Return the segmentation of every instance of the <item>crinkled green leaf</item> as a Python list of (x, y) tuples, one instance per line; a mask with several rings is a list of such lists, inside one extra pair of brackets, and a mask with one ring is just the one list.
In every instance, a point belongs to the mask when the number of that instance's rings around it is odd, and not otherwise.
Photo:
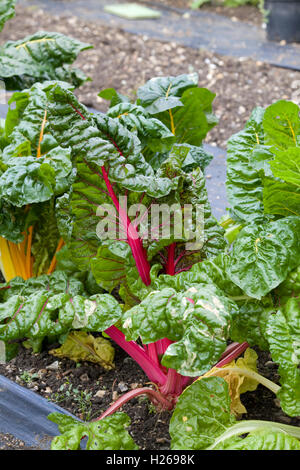
[(109, 140), (117, 150), (117, 154), (112, 154), (113, 158), (109, 158), (107, 162), (109, 165), (109, 177), (111, 181), (115, 181), (131, 191), (145, 192), (150, 196), (160, 198), (168, 194), (172, 189), (176, 188), (177, 180), (172, 180), (166, 177), (160, 177), (155, 174), (151, 166), (146, 162), (141, 153), (142, 148), (141, 143), (134, 133), (129, 132), (126, 127), (120, 124), (118, 120), (98, 113), (94, 120), (97, 127), (100, 130), (102, 137)]
[(292, 270), (287, 277), (278, 287), (275, 291), (275, 293), (278, 298), (278, 302), (281, 307), (288, 301), (290, 297), (298, 297), (300, 294), (300, 264), (296, 269)]
[(240, 301), (238, 297), (234, 298), (239, 308), (239, 314), (235, 316), (232, 323), (230, 336), (232, 340), (241, 343), (246, 342), (251, 346), (257, 346), (262, 350), (269, 351), (269, 344), (266, 338), (267, 321), (270, 316), (276, 309), (271, 297), (266, 297), (259, 300), (249, 298), (247, 299), (242, 299), (242, 295)]
[(169, 157), (180, 154), (180, 158), (183, 162), (182, 164), (182, 168), (185, 172), (189, 172), (198, 167), (200, 167), (203, 173), (205, 169), (209, 164), (213, 158), (213, 156), (205, 151), (202, 147), (191, 145), (186, 143), (182, 144), (175, 144), (172, 148)]
[(7, 202), (19, 207), (29, 204), (47, 201), (55, 194), (55, 171), (53, 167), (44, 161), (44, 159), (37, 159), (34, 157), (21, 157), (15, 160), (15, 164), (8, 168), (0, 177), (0, 197)]
[(291, 416), (300, 416), (300, 318), (299, 297), (292, 297), (287, 302), (283, 308), (278, 311), (275, 315), (271, 315), (267, 323), (266, 335), (268, 340), (273, 361), (279, 364), (279, 369), (281, 388), (277, 394), (282, 408), (285, 413)]
[(209, 377), (196, 381), (184, 391), (178, 399), (175, 409), (171, 418), (169, 431), (171, 438), (171, 450), (202, 450), (207, 448), (214, 443), (216, 438), (224, 432), (225, 430), (236, 422), (234, 415), (230, 413), (230, 399), (228, 391), (228, 386), (225, 380), (218, 377)]
[[(47, 87), (51, 86), (51, 82), (47, 82), (36, 84), (29, 89), (22, 92), (15, 92), (9, 100), (9, 108), (6, 120), (6, 131), (9, 138), (9, 145), (4, 149), (3, 158), (5, 162), (12, 157), (27, 156), (36, 156), (40, 147), (40, 155), (44, 155), (59, 145), (49, 131), (49, 124), (47, 118), (47, 97), (45, 91)], [(61, 87), (72, 88), (67, 84), (62, 82)], [(39, 140), (42, 133), (42, 141)]]
[(48, 415), (48, 419), (58, 425), (61, 435), (54, 438), (51, 444), (51, 450), (79, 450), (82, 438), (87, 437), (87, 442), (84, 450), (137, 450), (138, 446), (134, 442), (126, 428), (130, 425), (130, 418), (124, 413), (118, 412), (99, 421), (89, 422), (82, 422), (72, 417), (59, 413), (55, 412)]
[(136, 132), (144, 148), (145, 147), (149, 147), (152, 151), (163, 152), (169, 150), (175, 140), (175, 138), (171, 131), (159, 120), (153, 117), (148, 113), (147, 113), (143, 107), (133, 104), (127, 102), (118, 104), (108, 110), (107, 115), (110, 117), (118, 119), (122, 125), (132, 132)]
[(12, 204), (4, 200), (0, 200), (0, 236), (14, 243), (19, 243), (23, 241), (24, 237), (24, 231), (26, 227), (27, 223), (27, 219), (29, 214), (24, 211), (24, 208), (17, 208)]
[(267, 421), (265, 424), (265, 429), (254, 431), (249, 434), (243, 439), (234, 439), (225, 441), (213, 448), (216, 450), (237, 450), (242, 451), (257, 450), (261, 451), (265, 450), (276, 451), (300, 450), (300, 444), (299, 440), (293, 436), (289, 435), (285, 432), (268, 427)]
[(45, 275), (25, 281), (20, 278), (16, 278), (7, 284), (0, 286), (1, 297), (0, 312), (0, 339), (6, 342), (11, 340), (28, 338), (32, 340), (42, 339), (47, 336), (53, 337), (68, 333), (72, 329), (81, 329), (85, 331), (103, 331), (117, 322), (122, 313), (121, 308), (115, 298), (108, 294), (96, 294), (87, 298), (83, 283), (78, 279), (72, 279), (62, 272), (57, 271), (49, 276)]
[[(263, 197), (263, 185), (261, 179), (259, 170), (253, 161), (255, 153), (259, 153), (263, 150), (264, 140), (263, 120), (264, 112), (264, 108), (256, 107), (252, 113), (243, 130), (232, 136), (228, 141), (226, 187), (229, 204), (234, 217), (243, 222), (250, 223), (248, 222), (254, 220), (259, 223), (265, 220), (262, 201)], [(268, 151), (264, 158), (269, 160), (273, 157)]]
[(70, 66), (75, 60), (80, 52), (93, 47), (84, 43), (59, 33), (46, 32), (41, 31), (14, 42), (9, 40), (1, 49), (0, 60), (1, 76), (5, 81), (8, 89), (20, 89), (32, 84), (32, 81), (59, 80), (68, 82), (78, 86), (87, 79), (82, 72)]
[(233, 246), (228, 269), (228, 274), (231, 280), (241, 288), (248, 296), (260, 299), (285, 280), (290, 271), (298, 265), (300, 246), (299, 235), (300, 237), (300, 218), (291, 216), (263, 225), (251, 225), (244, 227), (238, 236)]
[(175, 369), (183, 375), (196, 376), (204, 373), (215, 364), (226, 347), (232, 317), (237, 314), (237, 308), (234, 302), (229, 300), (219, 289), (212, 285), (198, 284), (183, 292), (177, 293), (173, 288), (166, 288), (159, 291), (153, 291), (138, 305), (127, 311), (122, 318), (122, 327), (128, 340), (136, 340), (139, 336), (144, 344), (151, 343), (163, 338), (167, 338), (175, 342), (168, 347), (162, 359), (162, 364), (167, 367)]
[(243, 291), (229, 279), (227, 272), (229, 259), (229, 255), (221, 253), (217, 256), (211, 257), (193, 265), (189, 270), (181, 272), (175, 276), (161, 274), (157, 279), (153, 280), (153, 290), (159, 290), (165, 287), (169, 287), (173, 288), (178, 292), (186, 290), (194, 285), (205, 283), (206, 284), (214, 284), (228, 296), (233, 298), (243, 296)]
[(224, 379), (217, 377), (208, 377), (196, 381), (185, 390), (179, 398), (170, 422), (171, 450), (279, 450), (300, 450), (300, 432), (298, 427), (268, 421), (252, 420), (246, 420), (238, 421), (230, 411), (230, 400), (228, 386)]
[(130, 247), (126, 243), (112, 241), (111, 243), (102, 243), (98, 250), (97, 256), (91, 259), (91, 269), (98, 284), (103, 288), (110, 292), (116, 287), (122, 283), (126, 275), (126, 264), (130, 264), (130, 260), (134, 261), (131, 255)]

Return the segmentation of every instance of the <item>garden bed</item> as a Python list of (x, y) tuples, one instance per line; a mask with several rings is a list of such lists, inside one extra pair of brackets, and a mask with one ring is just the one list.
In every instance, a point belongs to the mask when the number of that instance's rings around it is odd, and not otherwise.
[[(182, 47), (172, 43), (162, 43), (148, 38), (138, 37), (94, 23), (88, 23), (71, 16), (54, 18), (35, 8), (30, 9), (19, 7), (15, 18), (8, 22), (2, 34), (2, 40), (15, 40), (39, 29), (50, 30), (67, 34), (94, 45), (94, 49), (85, 51), (76, 64), (93, 79), (77, 91), (77, 96), (86, 105), (103, 111), (107, 110), (107, 103), (96, 95), (101, 89), (114, 86), (120, 93), (135, 95), (135, 90), (154, 75), (177, 75), (193, 70), (199, 73), (199, 84), (212, 90), (217, 94), (214, 110), (220, 120), (219, 125), (210, 132), (205, 142), (225, 148), (228, 138), (243, 127), (255, 104), (265, 107), (280, 99), (291, 99), (291, 83), (300, 78), (300, 73), (281, 69), (246, 59), (237, 60), (229, 57), (218, 56), (202, 50), (198, 51)], [(144, 372), (116, 345), (115, 368), (108, 371), (97, 365), (84, 362), (78, 364), (68, 359), (57, 360), (46, 348), (41, 354), (35, 354), (22, 346), (17, 356), (6, 364), (0, 365), (0, 374), (54, 402), (83, 420), (93, 420), (121, 395), (127, 391), (150, 384)], [(130, 433), (142, 450), (170, 449), (169, 423), (171, 415), (169, 411), (157, 412), (146, 398), (134, 398), (121, 409), (127, 412), (131, 419)], [(270, 391), (259, 385), (255, 392), (246, 392), (241, 398), (247, 410), (246, 419), (261, 419), (299, 426), (300, 418), (291, 418), (282, 411), (276, 398)], [(267, 378), (278, 384), (277, 366), (268, 354), (257, 350), (259, 355), (258, 370)], [(10, 436), (0, 436), (0, 449), (23, 449), (27, 446), (19, 441), (11, 442)]]
[[(58, 359), (46, 350), (39, 354), (34, 354), (29, 350), (22, 347), (18, 355), (6, 365), (0, 365), (0, 374), (53, 402), (83, 420), (91, 420), (97, 418), (112, 403), (120, 396), (131, 389), (149, 385), (149, 380), (143, 372), (123, 350), (116, 346), (115, 369), (106, 372), (101, 366), (87, 362), (77, 363), (68, 359)], [(169, 424), (171, 413), (167, 411), (157, 413), (147, 397), (143, 396), (131, 400), (122, 409), (131, 417), (130, 433), (142, 450), (166, 450), (170, 448)], [(243, 415), (242, 419), (260, 419), (298, 426), (300, 426), (300, 418), (292, 418), (283, 413), (274, 394), (260, 384), (255, 392), (248, 392), (240, 396), (241, 400), (247, 410), (247, 414)], [(278, 383), (277, 365), (270, 360), (269, 354), (257, 350), (259, 355), (258, 366), (259, 372), (267, 378)], [(3, 449), (17, 449), (21, 450), (28, 447), (23, 442), (16, 439), (12, 443), (10, 439), (4, 440), (0, 435), (0, 442)]]

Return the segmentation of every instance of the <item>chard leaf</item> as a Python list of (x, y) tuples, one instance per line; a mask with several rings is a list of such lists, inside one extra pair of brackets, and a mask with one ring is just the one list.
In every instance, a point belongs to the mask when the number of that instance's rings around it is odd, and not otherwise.
[(240, 301), (238, 297), (234, 298), (239, 308), (239, 315), (235, 316), (232, 323), (230, 336), (233, 341), (236, 341), (241, 343), (246, 342), (251, 346), (258, 346), (261, 350), (268, 351), (269, 349), (269, 344), (266, 337), (266, 331), (268, 318), (276, 310), (273, 301), (271, 297), (264, 297), (260, 300), (248, 298), (249, 299), (242, 299), (242, 295)]
[(113, 154), (113, 158), (109, 158), (109, 179), (132, 191), (145, 192), (150, 196), (160, 198), (170, 193), (177, 185), (177, 178), (173, 181), (169, 178), (159, 177), (155, 174), (152, 168), (146, 161), (141, 153), (142, 148), (141, 143), (134, 133), (129, 132), (126, 128), (119, 123), (118, 119), (113, 119), (99, 113), (95, 118), (95, 124), (100, 131), (102, 136), (112, 142), (114, 146), (117, 150), (118, 154)]
[(165, 367), (176, 369), (181, 375), (195, 376), (203, 374), (216, 363), (226, 347), (232, 317), (237, 314), (237, 308), (235, 304), (223, 295), (222, 291), (211, 285), (200, 284), (190, 288), (184, 292), (177, 293), (174, 289), (168, 288), (152, 292), (138, 305), (127, 311), (122, 318), (122, 327), (128, 340), (136, 340), (139, 336), (144, 344), (151, 343), (163, 338), (167, 338), (174, 342), (167, 349), (162, 359), (162, 363)]
[(15, 206), (20, 207), (29, 204), (47, 201), (54, 195), (56, 182), (55, 179), (55, 171), (52, 166), (44, 162), (44, 159), (38, 160), (34, 157), (21, 157), (16, 159), (13, 165), (8, 168), (0, 177), (0, 197), (7, 202)]
[(126, 265), (130, 265), (130, 260), (134, 265), (134, 261), (131, 255), (130, 247), (124, 243), (111, 241), (111, 243), (102, 243), (97, 252), (97, 256), (91, 259), (91, 268), (94, 276), (98, 284), (104, 289), (110, 292), (115, 288), (122, 283), (126, 276)]
[(198, 81), (198, 74), (184, 74), (176, 77), (161, 77), (153, 78), (144, 85), (139, 88), (137, 92), (138, 104), (144, 107), (147, 112), (151, 114), (156, 114), (183, 105), (180, 99), (184, 91), (190, 88), (197, 87)]
[(173, 288), (178, 292), (186, 290), (190, 287), (199, 284), (214, 284), (228, 296), (233, 298), (243, 296), (243, 291), (229, 279), (227, 272), (229, 259), (229, 256), (222, 252), (217, 256), (208, 258), (193, 265), (190, 270), (179, 273), (175, 276), (161, 274), (157, 279), (153, 280), (152, 286), (154, 290), (160, 290), (165, 287)]
[(300, 146), (300, 127), (299, 108), (295, 103), (281, 100), (271, 105), (266, 109), (263, 120), (263, 125), (265, 133), (265, 143), (270, 146), (275, 154), (279, 151), (284, 151), (291, 147)]
[(15, 278), (7, 284), (1, 286), (0, 290), (2, 303), (0, 303), (0, 339), (6, 342), (13, 340), (27, 338), (34, 341), (41, 340), (46, 337), (53, 337), (63, 335), (74, 329), (81, 329), (85, 331), (103, 331), (118, 321), (122, 313), (121, 308), (115, 298), (108, 294), (98, 294), (88, 297), (85, 292), (83, 283), (77, 279), (68, 277), (65, 273), (57, 271), (49, 276), (45, 275), (25, 281), (20, 278)]
[(281, 407), (285, 413), (291, 416), (299, 416), (300, 414), (300, 328), (300, 320), (299, 297), (293, 297), (288, 300), (285, 306), (274, 315), (270, 316), (267, 323), (266, 335), (269, 342), (272, 359), (279, 364), (279, 369), (281, 388), (277, 395), (280, 400)]
[(62, 346), (59, 348), (50, 350), (49, 353), (57, 357), (62, 358), (66, 357), (76, 362), (86, 361), (99, 364), (106, 370), (110, 370), (114, 368), (113, 358), (114, 360), (114, 349), (111, 344), (110, 341), (100, 336), (96, 338), (94, 336), (83, 331), (73, 331), (68, 334)]
[(300, 190), (297, 186), (290, 184), (284, 182), (273, 178), (268, 178), (264, 178), (263, 202), (264, 206), (264, 210), (266, 214), (273, 214), (279, 216), (285, 216), (295, 215), (300, 216)]
[(290, 148), (286, 151), (276, 152), (276, 156), (274, 160), (270, 161), (270, 165), (272, 172), (274, 176), (279, 178), (287, 183), (289, 183), (298, 187), (300, 186), (300, 147), (293, 147), (295, 148)]
[(27, 223), (28, 215), (24, 210), (24, 208), (20, 208), (16, 207), (12, 204), (4, 200), (0, 200), (0, 236), (14, 243), (19, 243), (23, 241), (24, 237), (24, 231), (26, 227)]
[(35, 218), (31, 249), (31, 253), (34, 259), (32, 271), (34, 276), (39, 276), (44, 273), (49, 269), (52, 260), (57, 248), (60, 236), (57, 226), (54, 205), (54, 200), (50, 200), (49, 202), (38, 205), (34, 209), (36, 216), (36, 220)]
[(186, 173), (190, 172), (194, 169), (200, 167), (203, 173), (205, 169), (209, 164), (214, 157), (210, 154), (209, 154), (201, 147), (188, 144), (184, 143), (185, 144), (175, 144), (170, 151), (169, 158), (172, 158), (173, 154), (177, 158), (179, 158), (182, 162), (182, 170), (186, 172)]
[(36, 81), (59, 80), (68, 82), (78, 86), (83, 83), (87, 78), (81, 72), (69, 65), (75, 60), (81, 51), (91, 48), (92, 46), (71, 38), (59, 33), (45, 32), (41, 31), (14, 42), (9, 41), (1, 47), (0, 62), (1, 75), (6, 83), (7, 89), (18, 89), (23, 88)]
[(300, 443), (298, 439), (279, 430), (273, 429), (269, 427), (267, 421), (265, 424), (265, 429), (254, 431), (243, 439), (230, 439), (214, 447), (215, 450), (240, 450), (238, 451), (247, 450), (245, 451), (252, 450), (280, 450), (284, 451), (291, 450), (300, 450)]
[(300, 246), (299, 240), (300, 226), (300, 218), (291, 216), (263, 225), (250, 225), (244, 228), (239, 234), (233, 246), (228, 269), (228, 274), (231, 280), (241, 288), (248, 296), (260, 299), (285, 280), (290, 271), (296, 267), (298, 263)]
[(270, 162), (270, 167), (273, 174), (276, 178), (265, 178), (263, 198), (266, 213), (285, 216), (293, 214), (294, 215), (300, 215), (300, 159), (300, 147), (291, 147), (287, 150), (281, 151), (277, 150), (275, 159)]
[(213, 444), (218, 436), (219, 436), (229, 427), (235, 424), (236, 420), (233, 414), (230, 413), (230, 399), (228, 391), (228, 385), (224, 379), (217, 377), (208, 377), (194, 382), (191, 386), (187, 387), (178, 399), (175, 409), (171, 418), (169, 431), (171, 438), (171, 450), (204, 450)]
[[(114, 184), (113, 190), (116, 197), (127, 196), (127, 189), (131, 190), (130, 197), (135, 199), (136, 204), (144, 195), (150, 202), (152, 197), (159, 198), (167, 195), (177, 186), (179, 179), (172, 179), (165, 176), (156, 175), (150, 164), (146, 162), (141, 153), (141, 144), (137, 136), (121, 124), (118, 119), (111, 118), (103, 115), (91, 116), (84, 107), (80, 105), (72, 93), (58, 86), (49, 91), (50, 103), (48, 110), (48, 115), (52, 133), (61, 146), (70, 148), (72, 153), (72, 159), (76, 161), (76, 178), (68, 195), (64, 195), (58, 202), (58, 225), (71, 251), (74, 255), (74, 260), (78, 261), (78, 267), (85, 270), (89, 267), (91, 259), (97, 258), (97, 250), (105, 239), (101, 232), (99, 237), (98, 225), (104, 216), (98, 216), (98, 210), (114, 204), (115, 212), (111, 216), (114, 220), (118, 220), (120, 208), (111, 194), (110, 184)], [(127, 233), (121, 224), (121, 238), (127, 239)], [(101, 266), (98, 270), (93, 260), (93, 271), (101, 274)], [(104, 178), (105, 170), (109, 181)], [(99, 259), (103, 256), (99, 252)]]
[[(3, 158), (6, 163), (11, 157), (27, 156), (37, 156), (39, 147), (40, 147), (40, 155), (44, 155), (52, 149), (58, 146), (57, 142), (49, 132), (49, 124), (47, 118), (47, 98), (45, 90), (52, 83), (50, 82), (36, 84), (29, 89), (22, 92), (15, 92), (9, 100), (9, 108), (6, 120), (6, 132), (9, 138), (9, 145), (6, 146), (3, 153)], [(71, 88), (71, 86), (66, 84), (61, 85)]]
[(173, 450), (250, 450), (300, 450), (300, 432), (298, 427), (291, 426), (273, 422), (254, 420), (246, 420), (238, 421), (230, 411), (230, 398), (226, 381), (219, 377), (208, 377), (196, 381), (186, 389), (179, 398), (170, 422), (171, 448)]
[[(264, 109), (257, 106), (252, 113), (243, 130), (231, 137), (228, 142), (227, 170), (226, 187), (228, 200), (234, 217), (243, 222), (249, 222), (254, 220), (258, 223), (265, 221), (262, 202), (263, 196), (263, 184), (260, 176), (260, 172), (253, 160), (256, 153), (260, 153), (264, 148), (264, 134), (263, 123)], [(267, 152), (264, 158), (268, 160), (272, 159), (272, 154)]]
[(15, 0), (2, 0), (0, 6), (0, 31), (2, 30), (4, 25), (6, 21), (13, 17), (15, 14)]
[(88, 450), (137, 450), (138, 446), (136, 445), (126, 429), (130, 424), (130, 418), (124, 413), (118, 412), (99, 421), (91, 422), (83, 422), (71, 417), (60, 413), (54, 412), (47, 416), (49, 420), (57, 424), (61, 435), (54, 438), (51, 444), (51, 450), (80, 450), (81, 441), (84, 437), (88, 438), (85, 449)]
[(209, 376), (222, 377), (227, 382), (230, 396), (230, 409), (233, 414), (238, 417), (247, 412), (245, 407), (240, 400), (240, 395), (248, 391), (255, 391), (259, 383), (256, 379), (257, 368), (256, 364), (258, 356), (254, 350), (248, 348), (245, 352), (243, 358), (239, 358), (235, 361), (230, 362), (222, 367), (214, 367), (209, 371), (198, 379), (199, 380)]
[(290, 297), (298, 297), (300, 294), (300, 264), (296, 269), (292, 270), (287, 277), (278, 287), (275, 292), (278, 299), (278, 303), (282, 308), (286, 303)]
[(122, 125), (132, 132), (136, 132), (142, 144), (143, 148), (147, 147), (154, 152), (165, 152), (169, 150), (174, 142), (175, 138), (171, 131), (159, 120), (153, 117), (141, 106), (127, 102), (118, 104), (108, 110), (107, 115), (112, 118), (117, 118)]
[(212, 103), (216, 95), (205, 88), (190, 88), (185, 90), (180, 99), (182, 105), (172, 110), (166, 111), (157, 115), (160, 120), (172, 131), (176, 138), (176, 142), (181, 144), (185, 143), (195, 146), (199, 146), (201, 145), (209, 130), (219, 122), (212, 111)]

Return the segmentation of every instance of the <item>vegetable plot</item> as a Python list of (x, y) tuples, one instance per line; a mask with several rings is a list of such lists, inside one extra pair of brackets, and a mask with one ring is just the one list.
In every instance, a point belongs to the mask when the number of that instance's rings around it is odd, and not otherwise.
[[(300, 335), (299, 286), (300, 217), (294, 209), (297, 192), (297, 152), (300, 140), (299, 108), (292, 103), (281, 101), (263, 110), (255, 110), (244, 130), (232, 137), (228, 145), (227, 187), (231, 213), (218, 222), (212, 215), (205, 186), (205, 169), (212, 157), (203, 150), (202, 141), (217, 121), (212, 109), (214, 94), (198, 85), (197, 74), (151, 79), (138, 90), (135, 103), (111, 89), (99, 93), (111, 102), (106, 114), (92, 114), (77, 99), (70, 84), (54, 81), (39, 83), (12, 96), (6, 121), (1, 131), (0, 202), (2, 208), (0, 224), (2, 271), (7, 281), (0, 286), (0, 339), (4, 341), (8, 358), (14, 355), (19, 342), (25, 341), (37, 352), (41, 350), (44, 340), (65, 342), (75, 331), (103, 333), (124, 349), (141, 367), (155, 386), (133, 390), (124, 395), (92, 423), (85, 423), (55, 414), (49, 417), (58, 424), (61, 434), (52, 443), (54, 449), (78, 449), (83, 435), (88, 437), (87, 449), (136, 449), (126, 430), (130, 421), (118, 408), (135, 396), (146, 394), (156, 406), (174, 410), (170, 427), (173, 449), (299, 449), (299, 428), (279, 424), (237, 420), (244, 411), (239, 396), (261, 384), (270, 388), (279, 399), (282, 409), (290, 416), (300, 416), (299, 339)], [(255, 353), (248, 346), (256, 346), (270, 353), (279, 366), (280, 386), (257, 374)], [(279, 191), (287, 189), (293, 198), (284, 198)], [(285, 212), (277, 207), (279, 203), (285, 203)], [(104, 350), (102, 364), (109, 355)], [(211, 416), (215, 417), (215, 425), (211, 426)], [(235, 361), (244, 351), (246, 356)]]

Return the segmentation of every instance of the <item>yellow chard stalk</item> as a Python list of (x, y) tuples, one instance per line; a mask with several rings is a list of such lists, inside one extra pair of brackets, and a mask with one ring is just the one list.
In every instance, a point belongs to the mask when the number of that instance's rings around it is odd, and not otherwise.
[(215, 376), (222, 377), (228, 384), (229, 392), (231, 400), (231, 411), (237, 416), (243, 414), (248, 412), (240, 400), (240, 395), (248, 391), (254, 391), (257, 387), (260, 384), (264, 385), (276, 394), (279, 391), (280, 387), (258, 373), (256, 365), (258, 357), (255, 351), (250, 348), (245, 351), (244, 357), (239, 358), (235, 361), (233, 361), (220, 368), (214, 367), (209, 371), (198, 379), (199, 381), (204, 377)]

